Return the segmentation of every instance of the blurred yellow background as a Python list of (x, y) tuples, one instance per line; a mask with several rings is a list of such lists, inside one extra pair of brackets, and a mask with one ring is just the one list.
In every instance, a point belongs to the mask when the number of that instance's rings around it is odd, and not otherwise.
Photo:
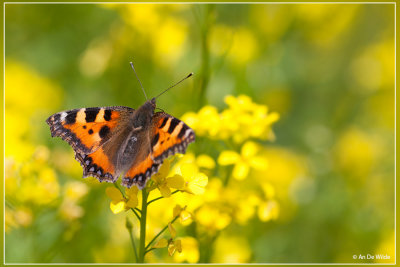
[[(5, 4), (5, 259), (7, 263), (112, 263), (133, 262), (133, 254), (125, 224), (125, 216), (135, 219), (130, 213), (112, 214), (105, 191), (111, 184), (101, 184), (94, 178), (82, 179), (82, 170), (68, 144), (60, 139), (52, 139), (45, 118), (59, 111), (84, 107), (122, 105), (137, 108), (146, 101), (129, 63), (133, 61), (148, 96), (154, 96), (192, 71), (195, 76), (157, 99), (158, 107), (183, 120), (195, 130), (197, 138), (184, 157), (176, 157), (176, 161), (193, 163), (209, 177), (203, 194), (193, 195), (177, 193), (150, 206), (148, 234), (153, 236), (168, 222), (175, 204), (186, 205), (192, 219), (176, 223), (177, 237), (182, 243), (182, 252), (169, 256), (167, 250), (157, 249), (148, 254), (147, 262), (260, 263), (364, 263), (373, 262), (394, 263), (394, 21), (394, 4), (39, 4)], [(360, 259), (359, 255), (389, 255), (388, 259)]]

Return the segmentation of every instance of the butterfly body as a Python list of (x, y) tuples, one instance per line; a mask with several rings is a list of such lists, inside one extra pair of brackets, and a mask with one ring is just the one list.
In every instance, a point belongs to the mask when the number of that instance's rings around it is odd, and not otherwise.
[(118, 106), (113, 107), (89, 108), (76, 109), (57, 113), (49, 117), (46, 122), (50, 125), (52, 137), (59, 136), (69, 143), (75, 151), (75, 157), (83, 168), (83, 177), (94, 176), (100, 181), (115, 182), (121, 174), (125, 174), (121, 183), (128, 188), (135, 184), (142, 190), (150, 176), (157, 172), (164, 159), (176, 153), (185, 153), (188, 144), (194, 141), (195, 137), (194, 131), (183, 122), (163, 112), (154, 112), (157, 105), (154, 98), (145, 103), (136, 110), (128, 107)]

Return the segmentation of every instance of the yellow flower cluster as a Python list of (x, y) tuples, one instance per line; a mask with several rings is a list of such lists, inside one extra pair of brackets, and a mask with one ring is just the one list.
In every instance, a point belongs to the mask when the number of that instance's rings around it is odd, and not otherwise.
[[(10, 89), (6, 91), (5, 122), (6, 130), (5, 163), (5, 199), (6, 203), (5, 218), (7, 232), (19, 227), (29, 227), (38, 215), (38, 210), (44, 206), (58, 211), (59, 218), (65, 220), (72, 226), (71, 222), (83, 216), (84, 211), (79, 202), (88, 192), (86, 184), (82, 182), (68, 182), (61, 186), (58, 180), (59, 176), (55, 167), (51, 165), (55, 154), (45, 146), (37, 143), (35, 134), (38, 130), (38, 125), (44, 124), (43, 118), (52, 111), (57, 108), (62, 98), (62, 90), (58, 85), (36, 72), (28, 66), (13, 60), (8, 60), (6, 66), (6, 87)], [(29, 87), (26, 86), (26, 81), (29, 81)], [(60, 169), (65, 170), (65, 164)], [(42, 97), (37, 98), (38, 94)]]
[(46, 147), (38, 147), (32, 157), (31, 161), (22, 163), (15, 161), (11, 158), (6, 158), (6, 178), (5, 182), (7, 199), (13, 202), (17, 202), (24, 205), (28, 203), (35, 205), (44, 205), (49, 204), (58, 198), (60, 189), (57, 180), (57, 176), (54, 170), (48, 166), (47, 161), (49, 153)]
[[(187, 48), (187, 39), (189, 28), (187, 21), (175, 16), (167, 15), (190, 7), (183, 5), (157, 5), (145, 4), (123, 5), (103, 4), (102, 7), (114, 9), (118, 11), (125, 23), (118, 27), (116, 27), (116, 31), (109, 38), (115, 39), (119, 47), (128, 47), (132, 50), (132, 45), (139, 49), (147, 49), (151, 48), (155, 61), (161, 65), (168, 66), (178, 63), (180, 58), (184, 55)], [(133, 30), (140, 34), (140, 38), (132, 34)], [(128, 36), (133, 36), (133, 39)]]
[[(183, 236), (178, 239), (181, 242), (182, 252), (174, 254), (173, 258), (175, 262), (183, 262), (196, 263), (199, 258), (199, 242), (198, 238), (201, 236), (213, 236), (222, 231), (227, 231), (232, 223), (236, 223), (240, 225), (245, 225), (253, 218), (257, 218), (261, 221), (265, 222), (278, 219), (279, 213), (279, 204), (276, 198), (275, 188), (263, 179), (250, 179), (250, 178), (256, 178), (247, 174), (248, 179), (244, 180), (233, 179), (228, 185), (224, 185), (223, 181), (219, 177), (214, 177), (209, 180), (206, 187), (196, 194), (175, 194), (174, 198), (170, 198), (159, 202), (158, 210), (150, 211), (152, 218), (160, 218), (167, 208), (175, 205), (173, 218), (179, 214), (181, 226), (186, 226), (196, 221), (196, 236)], [(194, 173), (202, 172), (213, 174), (217, 173), (217, 168), (225, 168), (221, 165), (217, 165), (212, 157), (202, 154), (196, 157), (193, 153), (188, 153), (182, 156), (178, 156), (178, 160), (172, 167), (168, 177), (173, 177), (180, 174), (182, 170), (191, 168)], [(253, 143), (249, 143), (245, 149), (255, 152), (256, 157), (260, 157), (260, 161), (265, 160), (261, 153), (262, 149)], [(175, 239), (164, 239), (159, 240), (156, 247), (169, 247)], [(204, 183), (199, 175), (196, 184), (201, 185)], [(187, 209), (182, 209), (179, 205), (186, 205)], [(151, 223), (149, 228), (158, 227)], [(262, 168), (258, 170), (264, 172), (266, 168)], [(259, 148), (260, 153), (257, 153)]]
[[(208, 177), (204, 173), (200, 172), (194, 164), (184, 164), (179, 166), (179, 169), (174, 168), (175, 172), (170, 170), (170, 160), (166, 159), (162, 165), (158, 173), (154, 174), (148, 183), (147, 190), (150, 192), (157, 188), (161, 196), (156, 195), (153, 199), (160, 198), (168, 198), (172, 196), (171, 189), (176, 189), (175, 193), (179, 191), (197, 195), (199, 194), (203, 194), (208, 181)], [(110, 208), (114, 214), (134, 208), (138, 205), (138, 195), (139, 189), (135, 186), (125, 190), (125, 197), (120, 188), (112, 187), (107, 187), (106, 192), (107, 196), (111, 199)]]
[(256, 38), (253, 33), (244, 27), (233, 28), (225, 25), (217, 24), (211, 28), (208, 40), (210, 51), (213, 54), (220, 57), (225, 56), (233, 63), (239, 65), (244, 65), (255, 59), (259, 51), (258, 42)]
[(70, 222), (79, 218), (84, 215), (84, 209), (79, 205), (79, 201), (88, 193), (88, 187), (85, 183), (77, 181), (67, 182), (63, 189), (64, 189), (64, 197), (59, 209), (61, 217), (66, 220)]
[[(277, 219), (279, 215), (279, 204), (276, 198), (275, 188), (263, 178), (256, 176), (262, 173), (268, 172), (268, 159), (265, 153), (266, 149), (256, 141), (268, 140), (274, 137), (271, 127), (280, 117), (276, 112), (268, 112), (267, 106), (254, 103), (249, 96), (241, 95), (237, 97), (227, 96), (224, 101), (228, 106), (224, 111), (218, 112), (217, 108), (212, 106), (204, 106), (198, 113), (190, 112), (185, 114), (182, 119), (195, 130), (196, 134), (206, 139), (223, 141), (224, 146), (213, 147), (213, 151), (206, 154), (195, 155), (188, 153), (179, 158), (173, 169), (182, 169), (182, 166), (187, 165), (196, 170), (200, 170), (212, 177), (202, 195), (178, 195), (175, 199), (175, 203), (188, 206), (188, 210), (193, 219), (188, 221), (184, 225), (196, 221), (196, 237), (207, 236), (213, 240), (218, 233), (229, 231), (231, 224), (246, 225), (252, 217), (264, 222)], [(174, 260), (180, 262), (196, 262), (192, 259), (198, 259), (198, 250), (199, 246), (198, 239), (191, 237), (182, 240), (182, 253), (175, 255)], [(245, 262), (249, 259), (250, 253), (239, 253), (239, 251), (249, 251), (249, 248), (238, 245), (237, 251), (231, 251), (233, 255), (229, 259), (214, 257), (220, 262)], [(217, 244), (226, 241), (217, 239)], [(237, 236), (238, 241), (245, 237)], [(218, 155), (214, 159), (211, 155)]]
[(6, 157), (5, 195), (6, 201), (10, 208), (6, 208), (6, 229), (10, 230), (15, 227), (22, 226), (29, 226), (33, 220), (33, 215), (32, 208), (44, 205), (49, 205), (54, 207), (59, 196), (60, 188), (55, 171), (46, 163), (50, 152), (44, 147), (38, 147), (35, 151), (30, 161), (26, 162), (18, 162), (10, 157)]
[[(273, 137), (271, 126), (280, 116), (276, 113), (269, 113), (266, 106), (254, 103), (248, 96), (242, 95), (238, 97), (229, 96), (225, 98), (228, 108), (219, 113), (215, 107), (209, 106), (204, 107), (197, 113), (190, 112), (183, 116), (183, 120), (193, 128), (198, 136), (205, 138), (222, 140), (230, 149), (219, 148), (209, 154), (202, 154), (196, 155), (189, 152), (184, 155), (178, 155), (171, 159), (165, 161), (157, 174), (153, 175), (146, 188), (147, 192), (153, 192), (148, 203), (158, 202), (148, 210), (148, 233), (158, 233), (161, 228), (160, 221), (171, 221), (165, 229), (169, 229), (170, 237), (160, 237), (150, 249), (167, 248), (169, 254), (175, 262), (183, 262), (196, 263), (199, 259), (200, 236), (216, 236), (218, 232), (227, 230), (231, 224), (246, 225), (250, 219), (255, 217), (264, 222), (277, 219), (279, 215), (279, 204), (275, 197), (275, 188), (263, 179), (258, 179), (254, 175), (258, 173), (267, 171), (268, 163), (264, 153), (265, 149), (256, 141), (268, 139)], [(109, 187), (106, 192), (112, 198), (111, 208), (114, 213), (137, 207), (137, 190), (131, 197), (127, 192), (125, 197), (118, 189)], [(181, 227), (176, 230), (172, 224), (177, 218), (182, 226), (186, 226), (195, 221), (195, 234), (187, 235)], [(164, 211), (175, 205), (172, 220)], [(135, 206), (128, 205), (133, 196)], [(247, 257), (238, 256), (240, 261), (244, 261)], [(232, 147), (231, 140), (236, 144)], [(150, 252), (151, 257), (156, 256)], [(182, 233), (178, 239), (178, 233)]]
[[(138, 198), (139, 189), (134, 186), (124, 191), (116, 184), (112, 187), (106, 188), (106, 194), (111, 200), (110, 207), (111, 211), (115, 214), (125, 211), (132, 210), (139, 221), (141, 229), (144, 227), (148, 229), (147, 239), (151, 238), (148, 234), (154, 232), (155, 236), (148, 244), (147, 247), (168, 228), (171, 236), (168, 240), (164, 237), (160, 239), (144, 253), (147, 253), (154, 249), (167, 247), (169, 256), (173, 256), (177, 252), (182, 253), (182, 246), (181, 239), (176, 238), (177, 234), (173, 224), (178, 218), (182, 224), (190, 224), (192, 220), (192, 213), (186, 210), (186, 205), (183, 209), (180, 205), (175, 205), (172, 218), (166, 218), (165, 221), (169, 220), (168, 226), (161, 230), (159, 229), (160, 225), (164, 220), (160, 219), (166, 215), (165, 211), (170, 208), (174, 201), (171, 197), (173, 194), (181, 192), (191, 195), (196, 195), (203, 194), (209, 178), (204, 173), (200, 172), (196, 165), (189, 162), (185, 162), (180, 164), (175, 164), (173, 169), (170, 168), (171, 162), (168, 158), (162, 165), (158, 173), (152, 176), (145, 189), (141, 193), (142, 197), (141, 210), (137, 207), (139, 203)], [(148, 223), (142, 221), (141, 217), (148, 213), (151, 219), (153, 211), (155, 210), (157, 215), (155, 220), (149, 219)], [(152, 203), (158, 201), (158, 205), (152, 205), (155, 209), (148, 209), (147, 207)], [(195, 262), (199, 259), (192, 256), (187, 259)], [(164, 206), (161, 201), (168, 198), (168, 204)], [(139, 239), (142, 241), (145, 237), (139, 232)], [(207, 162), (207, 157), (203, 157), (203, 161)], [(150, 198), (149, 193), (154, 192)], [(128, 225), (132, 230), (132, 224)], [(181, 259), (187, 258), (182, 255)], [(143, 249), (138, 252), (143, 253)], [(130, 230), (131, 235), (134, 233)], [(186, 253), (190, 252), (189, 248)]]
[[(175, 194), (173, 198), (169, 198), (159, 202), (159, 207), (155, 210), (151, 210), (150, 214), (152, 221), (158, 218), (162, 218), (167, 208), (175, 205), (173, 218), (179, 215), (181, 225), (186, 226), (196, 221), (196, 236), (191, 236), (183, 235), (179, 239), (173, 238), (168, 239), (162, 238), (156, 243), (155, 247), (161, 247), (174, 248), (181, 247), (182, 252), (173, 254), (173, 260), (176, 262), (182, 262), (195, 263), (199, 260), (200, 254), (199, 250), (201, 237), (207, 236), (211, 237), (215, 235), (219, 232), (229, 231), (229, 226), (233, 223), (241, 225), (246, 225), (253, 218), (257, 218), (261, 221), (265, 222), (278, 219), (279, 213), (279, 204), (275, 195), (275, 188), (263, 179), (251, 179), (247, 173), (248, 180), (232, 180), (228, 185), (224, 185), (223, 181), (218, 177), (214, 177), (210, 179), (202, 194)], [(182, 156), (178, 156), (178, 160), (172, 167), (168, 177), (172, 177), (178, 174), (186, 168), (191, 168), (195, 174), (200, 170), (205, 173), (215, 174), (219, 167), (213, 158), (204, 154), (196, 156), (190, 152)], [(157, 228), (156, 224), (150, 223), (150, 229)], [(240, 262), (246, 262), (247, 256), (240, 260)], [(202, 184), (202, 179), (198, 179), (196, 182)], [(186, 209), (181, 208), (180, 206), (187, 205)], [(216, 258), (216, 262), (221, 262), (220, 260)], [(262, 157), (260, 152), (257, 156)], [(224, 239), (217, 242), (224, 242)], [(185, 232), (182, 228), (180, 232)], [(248, 146), (252, 147), (252, 143)], [(257, 149), (262, 149), (257, 146)]]
[(225, 97), (225, 103), (229, 106), (219, 114), (217, 108), (210, 106), (204, 106), (198, 113), (190, 112), (185, 114), (182, 119), (190, 126), (194, 129), (197, 135), (207, 137), (213, 139), (217, 139), (224, 140), (231, 139), (236, 143), (241, 143), (250, 138), (256, 138), (262, 140), (272, 140), (274, 136), (270, 126), (279, 119), (279, 114), (275, 112), (268, 113), (268, 109), (267, 106), (254, 103), (251, 98), (245, 95), (240, 95), (236, 97), (230, 95)]
[(218, 163), (223, 166), (226, 165), (234, 165), (232, 175), (235, 179), (240, 180), (245, 179), (248, 175), (250, 167), (259, 170), (266, 170), (268, 162), (265, 158), (257, 155), (259, 148), (257, 144), (251, 141), (247, 141), (241, 148), (240, 154), (235, 151), (230, 150), (222, 151), (218, 158)]

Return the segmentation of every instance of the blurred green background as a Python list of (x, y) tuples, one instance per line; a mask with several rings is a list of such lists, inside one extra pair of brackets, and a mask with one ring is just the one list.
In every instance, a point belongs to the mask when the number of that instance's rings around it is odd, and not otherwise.
[[(81, 179), (82, 169), (74, 159), (72, 148), (59, 139), (51, 139), (45, 119), (55, 112), (82, 107), (122, 105), (136, 108), (146, 101), (128, 62), (133, 62), (149, 97), (154, 96), (192, 71), (194, 76), (158, 99), (158, 106), (178, 118), (190, 111), (197, 112), (206, 105), (212, 105), (220, 110), (225, 109), (224, 96), (246, 94), (256, 103), (267, 106), (269, 111), (280, 113), (280, 120), (273, 125), (275, 141), (262, 141), (263, 152), (269, 163), (269, 168), (261, 174), (253, 173), (253, 179), (267, 179), (279, 208), (279, 215), (267, 220), (254, 216), (242, 223), (233, 221), (210, 240), (190, 233), (191, 225), (179, 230), (193, 237), (198, 256), (185, 261), (190, 262), (318, 263), (379, 262), (374, 260), (353, 259), (353, 255), (386, 254), (391, 257), (380, 261), (386, 263), (394, 263), (394, 4), (195, 4), (5, 4), (5, 11), (5, 142), (6, 169), (5, 186), (5, 257), (7, 263), (48, 262), (131, 262), (133, 258), (123, 215), (112, 215), (104, 190), (108, 185), (98, 183), (93, 179)], [(149, 262), (176, 262), (183, 261), (161, 253), (150, 257)], [(188, 147), (197, 153), (208, 153), (195, 143)], [(201, 249), (209, 244), (210, 250)]]

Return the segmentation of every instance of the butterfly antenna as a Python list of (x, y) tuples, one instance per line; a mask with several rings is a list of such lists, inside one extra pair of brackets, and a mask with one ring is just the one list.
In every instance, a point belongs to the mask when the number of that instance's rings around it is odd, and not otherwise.
[(130, 64), (134, 72), (136, 77), (140, 84), (142, 90), (147, 101), (147, 99), (148, 99), (143, 86), (135, 70), (134, 66), (132, 62), (130, 62)]
[(155, 97), (156, 98), (157, 98), (163, 94), (170, 89), (174, 87), (182, 82), (193, 75), (193, 72), (189, 74), (184, 78), (168, 88)]

